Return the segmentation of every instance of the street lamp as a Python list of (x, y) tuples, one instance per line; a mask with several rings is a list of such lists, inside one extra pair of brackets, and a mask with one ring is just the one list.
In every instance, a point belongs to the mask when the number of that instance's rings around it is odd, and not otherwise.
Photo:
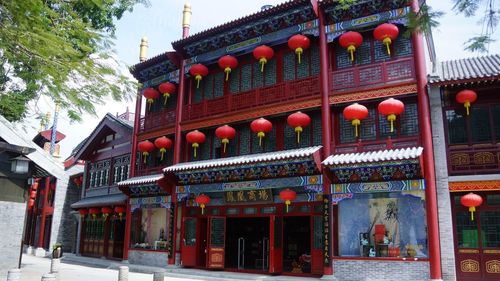
[(23, 156), (17, 156), (19, 157), (12, 158), (11, 161), (11, 172), (18, 174), (25, 174), (28, 172), (29, 168), (30, 159), (27, 158)]

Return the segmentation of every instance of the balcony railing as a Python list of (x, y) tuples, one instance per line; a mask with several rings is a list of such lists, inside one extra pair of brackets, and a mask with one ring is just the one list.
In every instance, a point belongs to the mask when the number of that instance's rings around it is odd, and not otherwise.
[(448, 147), (448, 166), (450, 175), (464, 175), (479, 174), (500, 173), (500, 144), (493, 144), (458, 145), (453, 145)]
[(380, 139), (381, 140), (361, 141), (355, 143), (337, 144), (334, 148), (332, 145), (332, 151), (335, 153), (353, 153), (373, 151), (389, 149), (395, 149), (413, 147), (419, 146), (419, 141), (417, 136), (411, 136), (413, 137), (408, 137), (388, 138), (384, 140)]
[(287, 101), (291, 101), (318, 96), (319, 96), (319, 77), (315, 76), (299, 80), (289, 81), (236, 94), (231, 94), (218, 98), (209, 100), (205, 100), (199, 103), (185, 106), (184, 120), (193, 120), (230, 112), (234, 112), (259, 106), (276, 104)]
[(175, 109), (170, 109), (168, 110), (163, 110), (159, 112), (155, 112), (151, 113), (140, 119), (140, 123), (139, 132), (143, 132), (162, 127), (175, 126)]
[(408, 57), (397, 60), (352, 67), (335, 71), (332, 72), (332, 89), (334, 93), (342, 92), (344, 91), (363, 90), (371, 88), (378, 88), (387, 85), (408, 82), (415, 80), (415, 73), (413, 59), (412, 57)]

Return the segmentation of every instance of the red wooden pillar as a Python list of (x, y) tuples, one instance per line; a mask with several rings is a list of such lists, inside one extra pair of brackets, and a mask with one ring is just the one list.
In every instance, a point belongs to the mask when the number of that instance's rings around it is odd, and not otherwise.
[[(430, 276), (431, 280), (442, 280), (441, 259), (439, 235), (438, 212), (437, 204), (436, 185), (433, 148), (430, 116), (429, 101), (427, 89), (427, 77), (425, 63), (425, 57), (422, 39), (422, 35), (416, 32), (412, 34), (412, 40), (417, 81), (417, 89), (419, 116), (419, 120), (421, 132), (421, 141), (424, 149), (423, 151), (424, 157), (423, 161), (424, 171), (424, 175), (426, 182), (426, 201), (429, 253)], [(419, 9), (418, 0), (412, 0), (412, 10), (417, 13)]]
[(46, 177), (45, 182), (44, 191), (43, 189), (44, 194), (43, 199), (43, 205), (41, 213), (40, 223), (39, 234), (38, 244), (37, 247), (39, 248), (43, 248), (43, 244), (46, 224), (46, 215), (48, 211), (48, 197), (50, 190), (50, 177)]
[(128, 252), (130, 241), (131, 221), (132, 223), (131, 215), (131, 211), (130, 200), (129, 198), (127, 199), (126, 212), (125, 230), (124, 237), (124, 245), (123, 260), (128, 260)]
[(181, 158), (182, 138), (182, 128), (180, 123), (182, 122), (184, 104), (185, 86), (184, 60), (182, 56), (180, 59), (179, 76), (179, 87), (177, 103), (176, 111), (175, 126), (175, 134), (173, 165), (180, 163)]
[[(321, 99), (322, 127), (323, 159), (326, 159), (331, 153), (331, 138), (332, 134), (331, 132), (332, 128), (331, 121), (331, 112), (329, 100), (330, 89), (329, 88), (329, 75), (328, 52), (328, 44), (326, 36), (325, 23), (323, 11), (318, 10), (319, 24), (320, 64), (320, 87)], [(329, 211), (330, 223), (328, 227), (330, 260), (328, 263), (324, 263), (323, 275), (333, 275), (333, 267), (331, 259), (331, 256), (333, 252), (333, 232), (332, 221), (333, 223), (331, 208), (330, 206)], [(324, 194), (328, 195), (331, 193), (329, 180), (323, 176), (323, 183)]]

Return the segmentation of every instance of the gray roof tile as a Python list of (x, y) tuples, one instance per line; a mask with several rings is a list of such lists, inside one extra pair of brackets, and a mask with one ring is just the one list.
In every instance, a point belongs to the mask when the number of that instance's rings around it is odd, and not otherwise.
[(500, 79), (500, 55), (497, 54), (492, 55), (455, 60), (441, 62), (437, 71), (438, 76), (431, 76), (429, 82), (432, 84), (437, 84), (460, 83), (467, 82), (471, 80), (481, 79), (488, 80)]

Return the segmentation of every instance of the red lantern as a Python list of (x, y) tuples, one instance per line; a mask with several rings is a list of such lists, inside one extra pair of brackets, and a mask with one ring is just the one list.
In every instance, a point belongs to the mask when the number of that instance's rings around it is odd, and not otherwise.
[(99, 213), (100, 213), (100, 209), (98, 208), (90, 208), (89, 210), (89, 214), (91, 215), (94, 220)]
[(33, 208), (35, 201), (34, 199), (30, 198), (28, 201), (28, 209), (29, 209)]
[(361, 123), (361, 120), (366, 119), (368, 115), (368, 109), (364, 106), (357, 103), (355, 103), (346, 107), (343, 112), (343, 115), (346, 120), (351, 121), (351, 125), (355, 126), (355, 136), (358, 137), (358, 127)]
[(229, 143), (229, 140), (234, 138), (236, 133), (235, 129), (227, 125), (223, 125), (223, 126), (218, 127), (215, 131), (216, 136), (220, 139), (224, 146), (223, 151), (225, 154), (226, 150), (226, 144)]
[(474, 91), (466, 89), (467, 90), (463, 90), (457, 93), (456, 97), (456, 101), (463, 104), (466, 109), (467, 115), (469, 115), (469, 108), (471, 104), (475, 102), (477, 98), (477, 94)]
[(126, 212), (126, 208), (123, 206), (118, 206), (114, 207), (114, 212), (118, 214), (120, 220), (121, 220), (124, 213)]
[(286, 211), (288, 214), (288, 207), (291, 203), (294, 199), (295, 200), (297, 195), (296, 192), (288, 188), (286, 189), (281, 191), (279, 195), (280, 199), (284, 201), (286, 206)]
[(231, 71), (231, 70), (236, 68), (238, 64), (238, 62), (236, 58), (230, 55), (225, 55), (218, 60), (218, 63), (219, 67), (223, 69), (226, 74), (226, 81), (228, 80), (228, 76)]
[(351, 61), (355, 60), (354, 59), (354, 51), (361, 45), (363, 41), (363, 37), (362, 36), (359, 32), (349, 31), (340, 36), (339, 41), (339, 42), (342, 47), (347, 49), (351, 56)]
[(301, 62), (301, 55), (304, 51), (305, 49), (309, 48), (310, 44), (310, 40), (306, 36), (299, 34), (298, 34), (289, 38), (288, 43), (289, 48), (295, 51), (295, 52), (298, 56), (298, 61), (300, 65)]
[(252, 131), (258, 135), (259, 139), (259, 146), (263, 145), (262, 144), (262, 138), (265, 137), (265, 133), (271, 132), (272, 128), (272, 123), (269, 121), (263, 118), (259, 118), (251, 122), (250, 126)]
[(200, 195), (198, 195), (195, 200), (198, 205), (200, 205), (200, 206), (202, 210), (202, 214), (204, 214), (204, 209), (206, 206), (210, 201), (210, 197), (206, 195), (202, 194)]
[(79, 209), (78, 211), (81, 217), (82, 218), (83, 218), (90, 212), (86, 209)]
[(83, 181), (83, 177), (81, 176), (77, 177), (76, 176), (73, 180), (73, 181), (78, 188), (80, 187)]
[(208, 71), (209, 72), (207, 67), (201, 64), (195, 64), (193, 65), (192, 65), (189, 71), (191, 75), (195, 77), (195, 79), (197, 82), (197, 88), (199, 88), (199, 83), (202, 79), (204, 76), (208, 75)]
[(264, 65), (274, 56), (274, 52), (273, 49), (265, 45), (261, 45), (261, 46), (256, 47), (253, 52), (253, 56), (258, 60), (261, 65), (261, 72), (265, 71), (264, 70)]
[(297, 134), (297, 143), (300, 143), (300, 134), (303, 130), (303, 128), (308, 126), (311, 122), (311, 118), (306, 114), (299, 111), (297, 112), (292, 114), (288, 116), (287, 121), (288, 125), (294, 128), (294, 129)]
[(164, 100), (164, 105), (166, 105), (167, 101), (171, 94), (174, 94), (176, 90), (176, 88), (175, 84), (168, 82), (166, 82), (159, 85), (159, 91), (163, 94)]
[(400, 101), (396, 99), (392, 98), (390, 98), (381, 102), (378, 106), (378, 111), (385, 116), (387, 116), (387, 120), (390, 121), (391, 125), (391, 132), (394, 132), (393, 123), (396, 119), (396, 116), (401, 114), (404, 110), (404, 104)]
[(164, 136), (155, 139), (154, 144), (160, 151), (161, 155), (161, 159), (159, 160), (163, 160), (164, 156), (164, 154), (166, 151), (166, 150), (171, 148), (173, 143), (172, 140)]
[(30, 198), (35, 199), (37, 194), (37, 191), (36, 190), (32, 190), (30, 193)]
[(383, 23), (375, 28), (373, 34), (376, 40), (382, 41), (383, 44), (386, 45), (388, 54), (390, 55), (390, 49), (389, 45), (398, 37), (399, 31), (398, 27), (396, 25), (388, 23)]
[(103, 220), (106, 220), (109, 215), (109, 214), (113, 213), (113, 209), (110, 207), (103, 207), (101, 210), (101, 211), (103, 215)]
[(38, 180), (34, 182), (31, 186), (32, 190), (35, 190), (36, 191), (39, 185)]
[(148, 110), (150, 110), (151, 106), (155, 99), (159, 98), (160, 94), (158, 91), (153, 88), (147, 88), (143, 90), (143, 95), (147, 100), (148, 106)]
[(474, 213), (476, 210), (475, 208), (481, 205), (483, 201), (482, 197), (478, 195), (471, 192), (461, 197), (460, 201), (462, 205), (469, 208), (469, 212), (471, 213), (471, 219), (473, 222), (474, 218)]
[(189, 132), (186, 136), (187, 141), (192, 144), (192, 146), (194, 149), (194, 158), (198, 157), (197, 156), (197, 149), (199, 146), (199, 144), (204, 142), (205, 140), (205, 135), (201, 132), (197, 130), (196, 130)]
[(148, 140), (146, 140), (144, 141), (139, 142), (138, 146), (138, 150), (143, 153), (142, 154), (144, 159), (144, 163), (148, 162), (147, 161), (147, 158), (149, 155), (155, 148), (154, 144)]

